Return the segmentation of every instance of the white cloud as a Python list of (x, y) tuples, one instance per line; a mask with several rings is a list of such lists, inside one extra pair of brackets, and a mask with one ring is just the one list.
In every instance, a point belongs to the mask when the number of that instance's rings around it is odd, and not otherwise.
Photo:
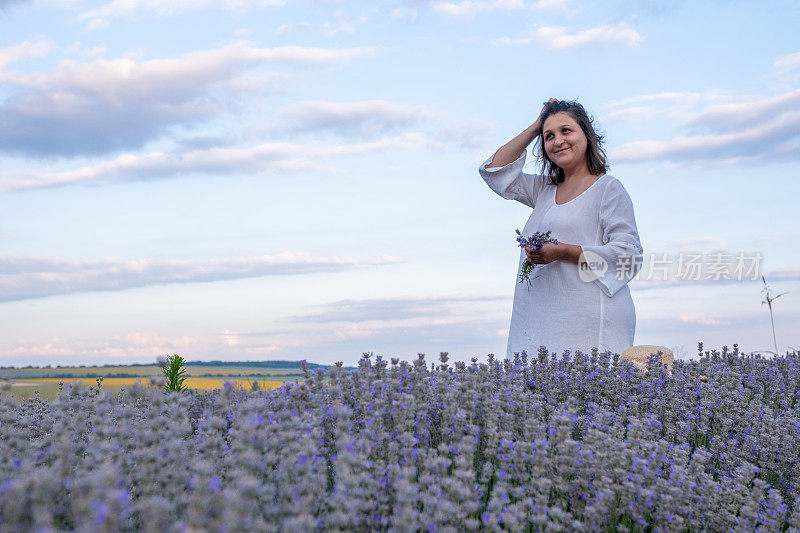
[(752, 315), (726, 315), (715, 313), (692, 312), (684, 313), (676, 313), (670, 310), (664, 311), (637, 311), (637, 320), (644, 322), (657, 322), (664, 326), (668, 327), (685, 329), (687, 324), (693, 325), (695, 324), (709, 326), (714, 325), (727, 326), (747, 320)]
[[(399, 357), (407, 360), (414, 359), (419, 352), (430, 354), (428, 360), (442, 351), (449, 351), (453, 360), (467, 361), (470, 357), (477, 356), (483, 358), (493, 345), (504, 354), (505, 336), (501, 329), (508, 319), (503, 312), (482, 315), (480, 319), (475, 318), (480, 309), (477, 305), (470, 314), (457, 314), (457, 305), (439, 307), (436, 312), (415, 314), (405, 316), (388, 313), (369, 318), (340, 321), (298, 321), (294, 317), (273, 329), (265, 331), (228, 333), (228, 339), (234, 338), (237, 346), (226, 349), (226, 353), (237, 350), (254, 355), (261, 353), (275, 358), (279, 353), (281, 358), (304, 358), (318, 362), (331, 362), (338, 360), (355, 362), (363, 351), (371, 351), (386, 358)], [(509, 296), (503, 299), (508, 302)]]
[(65, 48), (63, 52), (67, 55), (78, 55), (89, 58), (99, 58), (105, 55), (108, 50), (104, 47), (94, 47), (88, 48), (77, 42)]
[(472, 315), (472, 311), (467, 312), (464, 308), (477, 303), (479, 308), (485, 306), (487, 302), (508, 302), (509, 295), (496, 295), (493, 296), (415, 297), (379, 298), (360, 300), (342, 300), (312, 307), (321, 308), (320, 312), (293, 316), (292, 321), (317, 323), (338, 322), (356, 322), (398, 320), (426, 317), (433, 319), (446, 317), (449, 324), (455, 316), (461, 319)]
[(0, 71), (12, 63), (23, 59), (45, 57), (48, 53), (50, 49), (50, 45), (45, 42), (33, 42), (25, 41), (17, 45), (0, 49)]
[(689, 120), (697, 110), (709, 105), (733, 102), (741, 99), (732, 94), (721, 91), (709, 91), (707, 92), (664, 92), (640, 95), (608, 101), (598, 106), (602, 114), (601, 119), (603, 123), (614, 121), (644, 121), (665, 118), (682, 121)]
[(303, 102), (291, 106), (277, 115), (272, 131), (282, 131), (291, 133), (329, 131), (342, 135), (366, 138), (398, 130), (436, 116), (436, 114), (423, 106), (404, 105), (382, 100), (339, 103), (319, 101)]
[(705, 313), (684, 313), (677, 316), (678, 320), (683, 323), (694, 324), (720, 326), (725, 326), (730, 325), (730, 321), (724, 317), (720, 315)]
[(407, 360), (415, 359), (418, 352), (428, 353), (431, 361), (441, 351), (450, 351), (452, 360), (466, 361), (474, 355), (483, 358), (492, 346), (504, 350), (507, 327), (506, 305), (510, 295), (471, 295), (383, 298), (363, 300), (343, 300), (310, 307), (311, 314), (290, 316), (269, 325), (265, 330), (251, 331), (226, 328), (205, 333), (200, 337), (193, 334), (169, 336), (149, 331), (136, 331), (107, 338), (86, 339), (82, 338), (49, 337), (9, 339), (0, 342), (5, 364), (28, 364), (32, 361), (42, 364), (78, 357), (81, 362), (99, 361), (154, 361), (158, 355), (178, 353), (192, 360), (306, 359), (313, 362), (330, 363), (340, 359), (352, 365), (364, 351), (373, 351), (387, 359), (391, 356), (399, 356)]
[(703, 237), (696, 237), (671, 241), (666, 246), (675, 247), (687, 248), (694, 247), (711, 247), (722, 248), (726, 246), (726, 240), (722, 238), (713, 236), (707, 236)]
[(663, 113), (662, 111), (651, 107), (643, 106), (631, 106), (604, 113), (600, 119), (603, 124), (614, 121), (644, 121), (653, 119), (653, 117)]
[(764, 122), (769, 122), (775, 115), (779, 116), (787, 112), (792, 113), (800, 110), (800, 88), (786, 93), (751, 101), (715, 104), (692, 116), (686, 121), (687, 125), (702, 129), (707, 129), (715, 131), (735, 131), (759, 125)]
[(603, 25), (581, 31), (575, 34), (569, 34), (564, 26), (550, 26), (542, 27), (532, 32), (529, 37), (515, 38), (504, 37), (496, 40), (495, 44), (511, 44), (536, 45), (554, 49), (563, 49), (582, 48), (613, 45), (634, 46), (643, 40), (642, 36), (625, 22), (621, 22), (616, 25)]
[(86, 25), (86, 31), (92, 31), (99, 30), (107, 28), (110, 25), (107, 20), (98, 18), (96, 18), (89, 21)]
[[(749, 284), (754, 286), (761, 285), (761, 273), (770, 281), (800, 281), (800, 268), (788, 268), (772, 270), (763, 273), (763, 263), (761, 269), (749, 270), (751, 265), (749, 261), (742, 267), (742, 279), (737, 279), (734, 260), (734, 266), (727, 270), (723, 269), (731, 279), (722, 278), (718, 279), (709, 278), (709, 273), (704, 265), (699, 279), (683, 279), (677, 276), (677, 261), (671, 261), (666, 276), (656, 267), (651, 275), (646, 264), (640, 273), (630, 283), (631, 288), (640, 291), (656, 290), (668, 287), (679, 287), (720, 286), (734, 284)], [(691, 276), (689, 267), (685, 267), (687, 271), (686, 276)], [(753, 272), (759, 275), (753, 279)], [(662, 256), (657, 255), (656, 259), (660, 260)]]
[(441, 114), (421, 105), (410, 105), (381, 100), (370, 100), (354, 102), (327, 102), (323, 101), (301, 102), (293, 105), (278, 114), (270, 127), (264, 128), (262, 132), (275, 136), (280, 135), (310, 133), (330, 133), (343, 138), (367, 139), (410, 129), (418, 133), (407, 133), (408, 139), (415, 134), (420, 141), (426, 136), (419, 131), (423, 128), (430, 129), (428, 145), (438, 149), (447, 149), (447, 145), (468, 149), (484, 146), (486, 133), (492, 129), (492, 125), (482, 121), (460, 122), (447, 122), (445, 119), (433, 124), (433, 119), (444, 119)]
[(350, 34), (354, 33), (357, 27), (367, 22), (367, 17), (363, 16), (356, 18), (349, 18), (342, 11), (338, 11), (332, 14), (332, 20), (325, 21), (322, 25), (316, 26), (307, 21), (289, 24), (283, 24), (276, 29), (275, 33), (281, 35), (293, 32), (302, 31), (312, 31), (328, 37), (332, 37), (342, 33), (346, 33)]
[(410, 22), (417, 22), (419, 19), (419, 11), (417, 8), (410, 6), (402, 6), (393, 9), (391, 13), (393, 17)]
[(499, 10), (516, 10), (526, 8), (526, 3), (522, 0), (491, 0), (487, 1), (473, 0), (465, 0), (460, 2), (432, 1), (429, 5), (432, 10), (441, 13), (449, 15), (473, 15), (478, 13), (489, 12)]
[(507, 317), (475, 320), (474, 316), (435, 324), (426, 318), (418, 322), (398, 320), (394, 322), (287, 324), (284, 329), (255, 332), (239, 332), (228, 329), (203, 335), (168, 335), (151, 331), (135, 331), (106, 338), (78, 338), (62, 336), (47, 336), (0, 341), (3, 365), (41, 364), (70, 362), (74, 364), (97, 363), (155, 362), (158, 356), (177, 353), (192, 361), (224, 360), (231, 361), (275, 359), (297, 360), (304, 359), (314, 363), (331, 364), (338, 359), (353, 366), (364, 351), (371, 351), (387, 360), (395, 355), (411, 362), (420, 351), (428, 354), (427, 361), (434, 361), (440, 351), (450, 351), (451, 360), (467, 361), (474, 356), (484, 359), (491, 346), (501, 347), (506, 343), (501, 328)]
[(790, 280), (795, 281), (800, 280), (800, 268), (787, 268), (775, 270), (765, 274), (765, 277), (769, 278), (771, 282), (772, 281), (786, 281)]
[(279, 26), (275, 31), (276, 34), (281, 35), (294, 32), (307, 30), (311, 30), (313, 26), (310, 22), (306, 21), (291, 23), (286, 23)]
[[(492, 132), (494, 128), (494, 124), (488, 122), (478, 121), (473, 121), (468, 123), (456, 124), (443, 126), (438, 133), (437, 137), (446, 143), (465, 149), (474, 149), (485, 148), (487, 135)], [(478, 164), (484, 160), (481, 159)]]
[(116, 291), (159, 284), (201, 282), (209, 282), (276, 275), (292, 275), (314, 273), (338, 272), (365, 265), (386, 265), (403, 261), (387, 254), (371, 259), (360, 260), (345, 256), (317, 256), (307, 253), (284, 252), (274, 255), (203, 260), (178, 260), (146, 259), (128, 260), (111, 258), (85, 261), (72, 261), (35, 257), (0, 257), (0, 302), (18, 301), (57, 295), (98, 291)]
[(800, 154), (800, 89), (777, 95), (759, 98), (743, 97), (724, 103), (716, 103), (717, 96), (709, 97), (707, 101), (714, 102), (700, 110), (692, 112), (685, 111), (680, 116), (680, 125), (686, 134), (667, 140), (646, 140), (627, 143), (612, 151), (611, 156), (612, 161), (643, 161), (657, 159), (672, 161), (700, 161), (724, 164), (756, 159), (769, 161), (797, 159)]
[(773, 245), (781, 244), (790, 245), (791, 243), (785, 240), (774, 237), (760, 237), (753, 241), (757, 246), (764, 247), (775, 246)]
[(393, 17), (413, 23), (419, 21), (420, 11), (426, 9), (445, 16), (454, 16), (469, 17), (484, 13), (489, 13), (499, 11), (564, 9), (570, 0), (540, 0), (533, 2), (522, 0), (465, 0), (457, 1), (435, 0), (430, 1), (420, 0), (404, 0), (400, 5), (391, 11)]
[(779, 74), (784, 74), (794, 70), (800, 67), (800, 52), (789, 54), (777, 58), (774, 62), (774, 67)]
[(447, 15), (460, 16), (469, 16), (496, 11), (518, 10), (525, 9), (545, 9), (564, 8), (567, 2), (566, 0), (540, 0), (536, 2), (527, 2), (523, 0), (464, 0), (459, 2), (437, 1), (431, 1), (428, 5), (431, 10), (440, 13)]
[(266, 6), (273, 7), (285, 5), (285, 0), (142, 0), (115, 0), (98, 8), (87, 11), (78, 16), (78, 20), (89, 20), (90, 25), (98, 21), (105, 23), (104, 17), (115, 17), (130, 16), (143, 11), (153, 13), (158, 16), (170, 16), (190, 11), (211, 7), (236, 11), (245, 11), (253, 7)]
[(99, 362), (106, 364), (113, 362), (121, 363), (135, 361), (142, 362), (155, 361), (158, 356), (175, 353), (187, 354), (205, 346), (209, 339), (185, 336), (166, 337), (153, 332), (132, 332), (105, 339), (83, 339), (56, 337), (42, 338), (25, 338), (6, 343), (3, 350), (6, 364), (30, 364), (31, 358), (57, 360), (61, 363), (80, 357), (80, 363)]
[(400, 356), (409, 359), (421, 351), (436, 355), (440, 351), (451, 351), (456, 347), (462, 350), (461, 361), (473, 356), (485, 356), (489, 346), (504, 347), (508, 329), (501, 329), (508, 319), (506, 305), (512, 295), (467, 295), (375, 298), (360, 300), (341, 300), (307, 307), (309, 312), (289, 316), (262, 331), (224, 331), (220, 338), (230, 349), (253, 355), (260, 354), (293, 358), (317, 354), (327, 362), (338, 360), (355, 361), (363, 351), (372, 351), (385, 357)]
[[(162, 135), (175, 125), (192, 125), (212, 117), (223, 110), (224, 102), (233, 102), (238, 81), (265, 63), (315, 64), (345, 61), (374, 54), (373, 48), (336, 49), (294, 46), (259, 48), (240, 43), (216, 49), (189, 53), (174, 58), (137, 61), (129, 58), (97, 59), (87, 62), (63, 61), (51, 72), (17, 73), (0, 69), (0, 80), (12, 94), (0, 104), (0, 151), (30, 155), (64, 155), (108, 153), (116, 150), (137, 148)], [(0, 50), (0, 57), (10, 62), (43, 51), (43, 45), (21, 46)], [(221, 92), (226, 98), (213, 98)]]
[(188, 174), (235, 175), (245, 173), (257, 173), (264, 174), (307, 171), (311, 170), (325, 172), (336, 171), (336, 167), (326, 164), (322, 158), (377, 152), (429, 148), (444, 150), (451, 148), (447, 144), (418, 133), (405, 133), (368, 142), (337, 145), (268, 143), (248, 148), (212, 148), (173, 153), (156, 152), (143, 155), (124, 154), (108, 161), (82, 167), (75, 170), (56, 172), (12, 172), (0, 173), (0, 190), (15, 191), (72, 185), (81, 183), (135, 180), (161, 179)]
[(684, 107), (688, 105), (725, 102), (730, 101), (736, 97), (721, 91), (697, 92), (674, 92), (666, 91), (662, 92), (640, 95), (613, 100), (607, 102), (599, 106), (600, 109), (612, 109), (618, 107), (628, 106), (632, 104), (655, 103), (680, 105)]
[(221, 340), (225, 345), (233, 347), (238, 345), (242, 342), (242, 338), (238, 335), (227, 329), (225, 329), (220, 335)]
[(736, 163), (749, 159), (767, 159), (771, 156), (782, 159), (796, 158), (800, 147), (800, 110), (789, 112), (753, 127), (730, 133), (715, 133), (704, 135), (676, 137), (667, 141), (638, 141), (625, 144), (612, 152), (611, 157), (616, 162), (661, 159), (689, 161), (710, 161)]
[(110, 160), (69, 171), (55, 172), (36, 172), (5, 174), (2, 181), (6, 183), (4, 190), (13, 191), (62, 186), (99, 181), (105, 182), (116, 181), (157, 179), (192, 173), (215, 174), (255, 172), (268, 172), (282, 169), (309, 170), (329, 170), (314, 164), (310, 159), (304, 161), (296, 158), (300, 150), (292, 145), (280, 143), (270, 143), (247, 149), (229, 148), (213, 148), (174, 153), (155, 152), (142, 155), (124, 154)]

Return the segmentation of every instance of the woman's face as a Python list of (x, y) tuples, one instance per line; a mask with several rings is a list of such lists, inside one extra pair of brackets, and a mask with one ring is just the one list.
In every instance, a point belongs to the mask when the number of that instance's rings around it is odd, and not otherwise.
[(585, 164), (588, 143), (587, 139), (578, 123), (568, 114), (564, 112), (559, 112), (548, 117), (543, 126), (543, 140), (545, 152), (551, 161), (563, 169), (575, 167), (577, 165)]

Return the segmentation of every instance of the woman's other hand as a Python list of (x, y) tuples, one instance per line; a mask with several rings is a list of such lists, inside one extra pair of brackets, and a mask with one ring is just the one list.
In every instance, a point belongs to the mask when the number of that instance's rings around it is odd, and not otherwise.
[(529, 263), (536, 264), (548, 264), (556, 260), (561, 259), (561, 250), (557, 244), (547, 242), (542, 247), (535, 251), (531, 247), (527, 246), (525, 248), (526, 256)]

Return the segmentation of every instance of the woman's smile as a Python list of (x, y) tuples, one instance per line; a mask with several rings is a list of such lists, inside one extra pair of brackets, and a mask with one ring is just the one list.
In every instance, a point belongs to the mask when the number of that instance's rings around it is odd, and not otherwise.
[(574, 170), (585, 163), (585, 155), (588, 144), (586, 137), (578, 123), (568, 114), (561, 112), (550, 116), (545, 121), (542, 132), (545, 153), (561, 168)]

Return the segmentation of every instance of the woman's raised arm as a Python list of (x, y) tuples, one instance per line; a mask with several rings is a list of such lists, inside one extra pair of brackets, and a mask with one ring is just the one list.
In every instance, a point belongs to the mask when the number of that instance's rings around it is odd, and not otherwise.
[[(540, 120), (538, 117), (535, 122), (514, 138), (499, 149), (494, 155), (490, 164), (486, 165), (486, 168), (500, 167), (508, 164), (519, 158), (521, 154), (534, 139), (538, 135), (540, 128)], [(558, 101), (555, 99), (551, 98), (548, 102)], [(539, 118), (543, 112), (540, 111)]]

